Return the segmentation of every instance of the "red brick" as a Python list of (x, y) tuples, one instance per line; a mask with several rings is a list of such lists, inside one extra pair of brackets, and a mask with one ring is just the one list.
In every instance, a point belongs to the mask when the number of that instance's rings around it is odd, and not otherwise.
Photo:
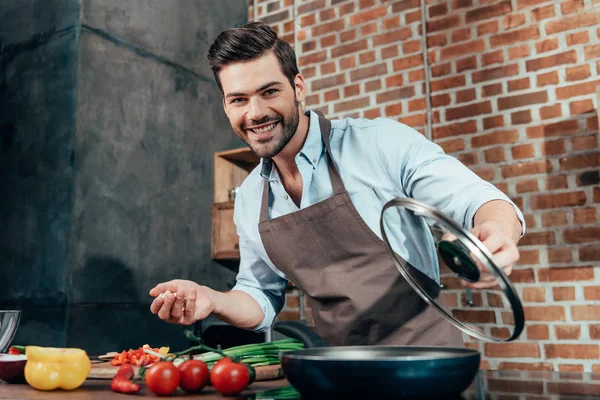
[(522, 300), (525, 302), (545, 302), (546, 292), (544, 287), (524, 287), (522, 293)]
[(506, 46), (520, 42), (529, 41), (533, 39), (538, 39), (540, 36), (539, 30), (537, 26), (530, 26), (532, 27), (523, 28), (518, 30), (500, 34), (492, 36), (490, 39), (490, 43), (492, 47)]
[(372, 109), (364, 111), (364, 116), (365, 118), (374, 119), (379, 117), (382, 116), (379, 108), (374, 108), (376, 109)]
[(542, 69), (555, 67), (559, 65), (570, 64), (577, 62), (577, 56), (575, 50), (569, 51), (544, 57), (532, 60), (526, 61), (526, 68), (528, 72), (534, 71), (538, 71)]
[(370, 101), (369, 97), (363, 97), (361, 98), (347, 101), (335, 104), (334, 109), (335, 112), (338, 113), (367, 107), (370, 105)]
[(487, 66), (488, 65), (502, 63), (504, 60), (503, 53), (500, 49), (500, 51), (496, 51), (491, 53), (482, 54), (481, 57), (481, 61), (483, 66)]
[(484, 130), (487, 130), (499, 127), (504, 126), (504, 117), (501, 115), (497, 115), (499, 116), (495, 116), (484, 118), (483, 120), (483, 124)]
[(547, 160), (539, 160), (525, 163), (520, 163), (512, 165), (502, 167), (501, 170), (502, 176), (506, 178), (525, 175), (541, 174), (542, 173), (546, 174), (553, 171), (550, 162)]
[(586, 196), (584, 191), (578, 191), (574, 192), (570, 192), (554, 194), (547, 194), (532, 196), (530, 200), (532, 210), (543, 209), (577, 206), (585, 205)]
[(420, 82), (424, 81), (424, 70), (422, 69), (418, 70), (414, 70), (409, 72), (409, 82)]
[(397, 45), (394, 45), (381, 49), (381, 56), (384, 60), (398, 56), (399, 52), (398, 47)]
[(539, 282), (550, 282), (573, 281), (579, 281), (594, 280), (594, 274), (593, 267), (588, 266), (586, 267), (561, 267), (543, 268), (538, 270)]
[(360, 85), (351, 85), (353, 86), (348, 86), (344, 88), (343, 93), (344, 93), (344, 97), (351, 97), (360, 94)]
[(311, 28), (312, 36), (313, 37), (319, 36), (333, 32), (337, 32), (341, 31), (345, 29), (345, 19), (339, 19), (327, 23), (315, 26)]
[[(539, 264), (540, 260), (540, 254), (539, 250), (520, 250), (520, 255), (519, 262), (518, 260), (519, 265), (524, 265)], [(529, 225), (526, 220), (526, 224), (527, 224), (529, 228)]]
[(533, 92), (529, 93), (506, 97), (502, 97), (497, 100), (499, 110), (504, 110), (530, 105), (548, 102), (548, 95), (546, 91), (543, 91)]
[(298, 65), (300, 66), (304, 66), (313, 64), (317, 64), (323, 62), (327, 60), (327, 52), (325, 50), (318, 52), (314, 53), (304, 56), (298, 58)]
[(555, 236), (554, 232), (550, 231), (545, 231), (543, 232), (529, 232), (520, 240), (519, 244), (520, 246), (539, 245), (551, 245), (555, 244)]
[(559, 226), (566, 225), (568, 221), (567, 220), (567, 212), (561, 210), (548, 212), (542, 214), (542, 225), (545, 227)]
[(333, 76), (312, 81), (311, 84), (312, 91), (316, 91), (328, 88), (334, 86), (342, 85), (346, 82), (344, 74), (341, 74)]
[(454, 43), (460, 42), (471, 39), (471, 31), (469, 27), (461, 29), (459, 29), (452, 32), (451, 37), (451, 41)]
[(418, 55), (413, 55), (405, 58), (397, 59), (393, 61), (393, 65), (394, 71), (398, 71), (406, 69), (413, 68), (417, 66), (423, 66), (423, 58), (422, 54), (416, 54)]
[(594, 25), (598, 24), (598, 14), (594, 12), (586, 14), (580, 14), (569, 17), (564, 18), (560, 20), (546, 23), (546, 33), (549, 35), (566, 31)]
[(591, 46), (586, 46), (584, 49), (585, 60), (588, 61), (595, 59), (600, 58), (600, 45), (595, 45)]
[(586, 129), (589, 131), (597, 131), (599, 128), (599, 123), (600, 118), (595, 117), (597, 116), (593, 116), (589, 118), (587, 118), (586, 123)]
[(482, 87), (481, 97), (489, 97), (494, 96), (503, 92), (501, 83), (497, 83), (495, 84), (487, 85)]
[(337, 89), (333, 89), (335, 90), (326, 91), (324, 95), (325, 101), (331, 101), (338, 100), (340, 97), (340, 91)]
[(561, 263), (573, 261), (572, 260), (571, 248), (551, 248), (547, 250), (547, 254), (549, 263)]
[(534, 324), (526, 326), (526, 336), (528, 340), (549, 340), (549, 329), (548, 325), (532, 325)]
[(462, 150), (464, 150), (465, 146), (464, 139), (460, 138), (458, 139), (452, 139), (441, 142), (437, 142), (437, 144), (441, 146), (445, 153), (453, 153)]
[(431, 91), (434, 92), (445, 90), (458, 87), (465, 85), (466, 80), (464, 75), (454, 76), (454, 77), (431, 81)]
[(567, 45), (569, 46), (573, 46), (579, 44), (583, 44), (588, 43), (589, 39), (589, 32), (587, 31), (581, 31), (583, 32), (578, 32), (567, 35), (566, 39), (567, 41)]
[(466, 13), (466, 22), (467, 24), (471, 23), (475, 21), (479, 21), (492, 18), (510, 13), (512, 10), (511, 1), (503, 1), (493, 5), (479, 8), (471, 10)]
[(600, 355), (597, 344), (545, 344), (544, 348), (546, 351), (546, 358), (567, 358), (592, 359), (598, 358)]
[(496, 148), (489, 149), (484, 152), (484, 155), (486, 162), (491, 163), (497, 163), (505, 160), (504, 148), (500, 147), (494, 147)]
[(504, 30), (506, 31), (515, 27), (523, 25), (525, 22), (525, 15), (521, 13), (522, 14), (513, 14), (515, 13), (507, 15), (503, 18), (503, 22)]
[(527, 138), (537, 138), (559, 136), (565, 136), (577, 133), (580, 131), (579, 124), (578, 120), (568, 120), (555, 123), (539, 126), (531, 127), (527, 128)]
[(513, 80), (507, 82), (508, 86), (508, 90), (509, 92), (522, 90), (528, 89), (530, 86), (530, 82), (528, 77), (524, 78)]
[(484, 23), (480, 24), (477, 28), (477, 32), (478, 36), (482, 36), (486, 34), (497, 33), (499, 25), (498, 26), (498, 21), (491, 21)]
[(373, 7), (375, 4), (376, 3), (375, 0), (359, 0), (359, 8), (362, 9)]
[(563, 306), (524, 306), (525, 317), (527, 321), (565, 321), (565, 310)]
[(600, 79), (595, 81), (587, 82), (569, 86), (557, 88), (556, 91), (557, 100), (562, 100), (570, 98), (576, 96), (580, 96), (595, 93), (596, 88), (600, 83)]
[(392, 12), (394, 13), (403, 11), (415, 8), (418, 8), (420, 4), (419, 0), (404, 0), (402, 1), (396, 2), (392, 4)]
[(354, 70), (350, 72), (350, 77), (352, 82), (365, 79), (383, 75), (387, 73), (387, 66), (384, 62), (380, 64), (374, 65)]
[(429, 6), (428, 11), (428, 17), (431, 18), (442, 16), (448, 13), (448, 8), (446, 3), (441, 3), (431, 6)]
[(424, 98), (420, 98), (422, 99), (418, 99), (412, 100), (408, 102), (408, 106), (409, 112), (411, 112), (423, 110), (426, 108), (426, 103)]
[(336, 63), (334, 62), (330, 62), (328, 63), (324, 63), (320, 65), (321, 75), (328, 75), (336, 72)]
[[(525, 214), (524, 217), (526, 225), (529, 229), (536, 228), (537, 226), (538, 225), (534, 215), (532, 214)], [(508, 195), (508, 191), (505, 191), (503, 190), (504, 193)], [(500, 184), (496, 184), (497, 187)]]
[(351, 30), (343, 32), (340, 35), (340, 39), (343, 43), (355, 40), (357, 37), (357, 30), (355, 29), (351, 29)]
[(575, 300), (575, 288), (573, 287), (554, 287), (552, 288), (553, 292), (553, 297), (554, 301), (571, 301)]
[(560, 170), (567, 170), (587, 168), (591, 168), (600, 166), (600, 152), (594, 152), (596, 153), (591, 153), (568, 157), (562, 158), (559, 160)]
[(277, 319), (282, 321), (289, 320), (299, 320), (300, 316), (299, 310), (288, 310), (286, 311), (282, 311), (277, 315)]
[(562, 111), (560, 103), (555, 105), (543, 107), (540, 108), (540, 115), (541, 119), (547, 119), (554, 118), (562, 116)]
[(536, 358), (540, 358), (540, 353), (539, 346), (534, 343), (518, 343), (515, 342), (511, 343), (484, 343), (484, 353), (486, 357), (517, 358), (529, 357)]
[(515, 269), (517, 270), (513, 270), (510, 279), (513, 283), (531, 283), (535, 282), (535, 277), (534, 273), (532, 269)]
[(375, 47), (390, 43), (398, 43), (410, 38), (412, 36), (412, 32), (410, 28), (404, 27), (397, 30), (386, 32), (382, 34), (374, 36), (372, 39), (373, 46)]
[(520, 9), (527, 7), (529, 7), (543, 3), (548, 2), (548, 0), (518, 0), (517, 3), (517, 8)]
[(383, 93), (378, 94), (376, 97), (376, 104), (380, 104), (391, 101), (396, 101), (400, 99), (409, 98), (414, 96), (414, 87), (408, 86), (410, 87), (405, 87), (389, 90)]
[(473, 3), (472, 0), (452, 0), (452, 9), (454, 9), (467, 8), (472, 7)]
[(567, 229), (563, 230), (563, 239), (565, 243), (576, 243), (597, 242), (600, 237), (600, 226), (593, 226), (589, 227), (582, 227)]
[(431, 99), (431, 103), (433, 107), (438, 107), (447, 105), (451, 103), (450, 94), (448, 93), (443, 93), (445, 94), (433, 95)]
[(303, 4), (298, 7), (297, 12), (298, 15), (305, 14), (310, 12), (319, 10), (325, 7), (326, 5), (326, 1), (324, 0), (314, 0), (316, 1), (308, 2)]
[(379, 7), (358, 13), (350, 17), (350, 25), (353, 26), (384, 17), (387, 13), (387, 4)]
[(461, 21), (460, 17), (457, 15), (450, 15), (450, 16), (443, 18), (427, 22), (427, 32), (435, 32), (445, 30), (456, 27), (460, 25)]
[(467, 42), (445, 47), (441, 49), (441, 58), (444, 60), (456, 58), (465, 55), (475, 53), (480, 53), (485, 50), (485, 41), (482, 39), (478, 39), (473, 41)]
[(400, 16), (397, 15), (393, 16), (389, 17), (391, 18), (383, 19), (381, 23), (384, 30), (400, 27), (401, 24), (400, 20)]
[(476, 92), (475, 89), (468, 89), (456, 92), (456, 103), (469, 102), (475, 100), (476, 96)]
[(334, 19), (336, 15), (335, 13), (335, 9), (331, 8), (330, 9), (326, 9), (319, 12), (319, 18), (321, 22), (324, 22), (328, 20)]
[(563, 15), (569, 14), (581, 9), (585, 6), (583, 0), (566, 0), (561, 3), (561, 11)]
[(589, 65), (586, 64), (578, 66), (569, 68), (566, 69), (566, 81), (574, 81), (587, 79), (591, 76), (590, 71)]
[(485, 101), (483, 102), (475, 103), (471, 105), (452, 108), (448, 108), (445, 110), (446, 116), (446, 121), (451, 121), (459, 119), (467, 118), (483, 114), (491, 113), (491, 101)]
[(569, 106), (570, 110), (570, 114), (573, 116), (578, 114), (582, 114), (590, 112), (594, 110), (595, 108), (592, 99), (586, 99), (588, 100), (575, 101), (570, 103)]
[(528, 44), (523, 44), (525, 45), (521, 45), (509, 48), (508, 51), (509, 59), (512, 60), (520, 59), (528, 57), (530, 54), (530, 49)]
[(585, 305), (581, 306), (571, 306), (572, 317), (573, 321), (596, 321), (600, 319), (600, 306), (596, 305)]
[(463, 71), (471, 69), (476, 69), (477, 67), (477, 61), (475, 56), (470, 56), (456, 61), (456, 67), (457, 73), (463, 72)]
[(565, 144), (564, 140), (560, 139), (559, 140), (549, 141), (545, 141), (541, 144), (542, 156), (553, 155), (557, 155), (562, 154), (566, 152)]
[(597, 208), (587, 207), (589, 208), (573, 209), (573, 222), (576, 224), (586, 224), (593, 223), (597, 222)]
[(386, 86), (389, 88), (397, 86), (402, 86), (404, 82), (403, 81), (403, 75), (401, 74), (396, 74), (398, 75), (393, 75), (386, 78)]
[(375, 51), (369, 51), (359, 55), (359, 61), (361, 65), (373, 63), (376, 59), (376, 55)]
[(395, 103), (397, 104), (392, 104), (385, 107), (385, 115), (387, 116), (391, 116), (400, 115), (402, 112), (402, 104), (400, 103)]
[(589, 287), (584, 287), (584, 299), (587, 300), (600, 300), (600, 287), (598, 286), (587, 286)]
[(335, 47), (335, 48), (331, 49), (331, 56), (335, 58), (364, 50), (368, 48), (368, 43), (366, 39), (364, 39), (359, 41), (345, 45)]
[(556, 38), (552, 38), (554, 39), (547, 39), (537, 42), (535, 46), (536, 46), (536, 50), (537, 54), (555, 50), (559, 47), (558, 39)]
[(518, 194), (522, 193), (535, 192), (539, 191), (539, 187), (538, 182), (536, 179), (528, 179), (530, 180), (525, 180), (517, 182), (515, 188)]
[(555, 16), (554, 5), (550, 4), (552, 5), (540, 7), (533, 10), (532, 11), (531, 13), (534, 20), (537, 21), (544, 19), (551, 18)]
[(558, 84), (559, 80), (557, 71), (553, 71), (545, 73), (544, 73), (537, 75), (537, 87), (541, 87), (549, 85), (554, 85)]
[(533, 371), (553, 371), (553, 364), (545, 362), (529, 363), (509, 362), (501, 362), (498, 367), (499, 370)]
[(402, 46), (404, 54), (408, 54), (417, 52), (421, 51), (421, 41), (419, 40), (411, 40), (413, 41), (408, 41), (404, 42)]
[(421, 12), (420, 10), (416, 10), (416, 11), (406, 13), (405, 15), (404, 13), (405, 22), (407, 25), (412, 23), (414, 22), (421, 21)]
[(448, 125), (442, 126), (434, 126), (432, 134), (433, 139), (441, 139), (447, 137), (460, 135), (473, 133), (477, 131), (477, 125), (475, 120), (472, 120), (459, 123), (453, 123)]
[(426, 114), (422, 114), (418, 115), (414, 115), (396, 119), (400, 122), (404, 124), (412, 127), (419, 126), (424, 126), (426, 123)]
[(495, 179), (495, 170), (492, 168), (472, 168), (472, 171), (476, 174), (482, 179), (486, 181), (491, 181)]

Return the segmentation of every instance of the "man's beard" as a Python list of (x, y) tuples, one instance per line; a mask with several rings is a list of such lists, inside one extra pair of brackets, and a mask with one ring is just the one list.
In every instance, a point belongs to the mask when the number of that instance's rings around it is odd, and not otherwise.
[[(244, 135), (238, 135), (252, 150), (255, 154), (261, 158), (271, 158), (277, 155), (287, 144), (290, 141), (297, 129), (299, 124), (299, 113), (298, 108), (299, 102), (294, 99), (294, 106), (289, 114), (282, 116), (266, 116), (261, 120), (256, 122), (256, 125), (266, 124), (270, 121), (277, 121), (281, 126), (281, 136), (270, 138), (266, 143), (262, 143), (259, 141), (251, 141), (249, 137), (253, 133), (249, 133), (246, 129), (242, 128)], [(277, 126), (273, 129), (279, 129)]]

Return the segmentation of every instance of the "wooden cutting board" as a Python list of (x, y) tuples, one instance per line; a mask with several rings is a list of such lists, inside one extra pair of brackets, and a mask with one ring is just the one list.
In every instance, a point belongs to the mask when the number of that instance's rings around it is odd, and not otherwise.
[[(87, 379), (112, 379), (119, 368), (119, 366), (114, 366), (107, 362), (92, 362), (91, 369)], [(256, 375), (256, 381), (264, 381), (278, 379), (284, 377), (283, 371), (280, 365), (272, 365), (270, 366), (255, 367)], [(137, 374), (139, 367), (133, 365), (133, 367)]]

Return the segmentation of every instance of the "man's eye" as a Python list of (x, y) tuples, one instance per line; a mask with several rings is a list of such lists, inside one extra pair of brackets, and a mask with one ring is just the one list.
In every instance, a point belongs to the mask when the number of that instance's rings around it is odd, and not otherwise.
[(235, 98), (230, 102), (231, 104), (240, 103), (242, 102), (246, 99), (240, 98)]
[(269, 89), (264, 92), (265, 95), (272, 95), (278, 92), (278, 90), (276, 89)]

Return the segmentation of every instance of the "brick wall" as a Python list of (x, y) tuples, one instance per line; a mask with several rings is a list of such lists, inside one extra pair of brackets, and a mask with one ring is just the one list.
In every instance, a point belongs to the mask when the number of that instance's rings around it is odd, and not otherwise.
[[(520, 243), (521, 259), (512, 276), (526, 309), (527, 326), (519, 341), (507, 344), (470, 343), (482, 352), (484, 367), (507, 369), (535, 369), (569, 371), (600, 371), (600, 226), (597, 213), (600, 206), (598, 130), (596, 87), (600, 85), (600, 0), (428, 0), (427, 5), (427, 55), (431, 80), (428, 100), (421, 37), (421, 13), (419, 0), (274, 0), (255, 0), (257, 4), (250, 3), (249, 18), (264, 21), (275, 27), (296, 49), (299, 66), (308, 83), (307, 108), (320, 109), (330, 118), (352, 116), (393, 118), (427, 133), (427, 99), (432, 105), (431, 139), (507, 194), (523, 209), (529, 231)], [(298, 292), (290, 288), (286, 307), (279, 318), (300, 318)]]

